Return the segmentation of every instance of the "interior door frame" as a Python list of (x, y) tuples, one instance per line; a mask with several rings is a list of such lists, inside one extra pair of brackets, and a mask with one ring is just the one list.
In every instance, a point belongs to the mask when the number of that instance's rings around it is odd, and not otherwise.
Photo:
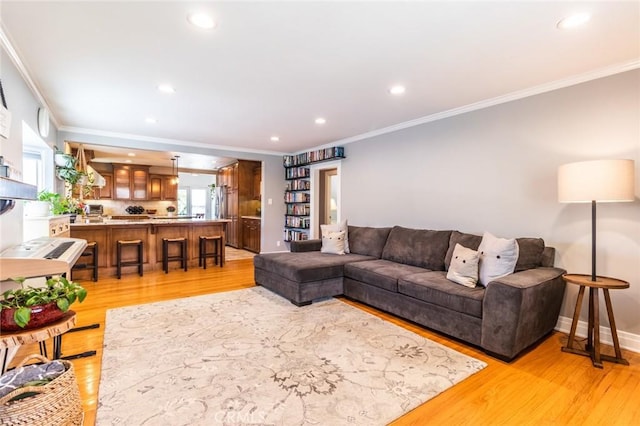
[(342, 204), (341, 195), (341, 169), (342, 161), (336, 160), (309, 165), (310, 167), (310, 230), (309, 239), (316, 239), (320, 238), (319, 230), (320, 212), (320, 198), (321, 194), (319, 189), (320, 187), (321, 171), (326, 170), (335, 169), (337, 177), (336, 183), (337, 213), (337, 221), (339, 222), (342, 216), (341, 209)]

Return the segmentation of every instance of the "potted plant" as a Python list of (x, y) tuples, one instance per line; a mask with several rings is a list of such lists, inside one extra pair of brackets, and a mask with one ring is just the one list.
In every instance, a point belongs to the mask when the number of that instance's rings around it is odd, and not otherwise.
[(84, 173), (79, 171), (74, 168), (56, 167), (56, 176), (60, 179), (72, 185), (77, 184), (84, 175)]
[(166, 208), (169, 216), (172, 216), (176, 210), (176, 207), (172, 205), (171, 205)]
[(30, 201), (26, 204), (25, 213), (26, 216), (39, 217), (45, 217), (49, 215), (53, 208), (54, 203), (58, 202), (60, 198), (60, 194), (52, 192), (45, 190), (38, 192), (37, 201)]
[(0, 300), (0, 328), (4, 331), (15, 331), (26, 329), (37, 328), (60, 319), (75, 301), (82, 302), (86, 298), (87, 292), (82, 286), (63, 277), (56, 277), (47, 280), (45, 287), (24, 287), (24, 278), (17, 278), (13, 280), (20, 283), (20, 288), (5, 291)]

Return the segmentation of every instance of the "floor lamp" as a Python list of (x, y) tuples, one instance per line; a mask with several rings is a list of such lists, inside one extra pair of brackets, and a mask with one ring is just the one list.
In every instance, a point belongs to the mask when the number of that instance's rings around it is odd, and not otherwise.
[(592, 262), (591, 281), (597, 281), (596, 270), (596, 203), (609, 202), (630, 202), (635, 200), (634, 187), (634, 160), (597, 160), (566, 164), (561, 166), (558, 171), (558, 201), (565, 203), (585, 203), (590, 202), (592, 206)]

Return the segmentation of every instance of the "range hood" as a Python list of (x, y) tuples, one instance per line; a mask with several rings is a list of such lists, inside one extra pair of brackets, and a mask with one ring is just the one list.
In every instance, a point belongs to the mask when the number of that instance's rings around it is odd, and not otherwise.
[(78, 145), (77, 160), (77, 166), (79, 171), (86, 173), (86, 178), (84, 175), (83, 178), (79, 183), (85, 186), (92, 186), (103, 187), (106, 185), (106, 181), (104, 177), (99, 174), (92, 166), (88, 165), (86, 159), (83, 144)]
[(91, 182), (90, 186), (104, 187), (106, 185), (106, 181), (104, 177), (97, 172), (91, 165), (87, 165), (86, 168), (86, 172), (89, 179), (87, 179)]
[(0, 215), (10, 211), (15, 205), (15, 200), (37, 200), (37, 186), (27, 184), (4, 177), (0, 177)]

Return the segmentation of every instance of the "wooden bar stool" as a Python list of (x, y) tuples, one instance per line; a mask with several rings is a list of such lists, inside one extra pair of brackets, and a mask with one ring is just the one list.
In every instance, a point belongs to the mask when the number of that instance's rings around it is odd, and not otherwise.
[[(98, 281), (98, 247), (97, 242), (93, 241), (89, 242), (80, 257), (84, 261), (81, 263), (77, 263), (72, 267), (72, 271), (79, 270), (88, 269), (92, 270), (92, 279), (94, 282)], [(86, 261), (86, 257), (91, 257), (90, 261)]]
[[(120, 279), (121, 277), (121, 271), (122, 267), (131, 266), (138, 266), (138, 275), (143, 276), (143, 240), (117, 240), (117, 278)], [(128, 247), (132, 246), (137, 248), (137, 256), (136, 260), (126, 261), (122, 261), (122, 251), (124, 247)]]
[[(185, 272), (187, 269), (188, 262), (187, 249), (187, 239), (183, 237), (177, 238), (163, 238), (162, 243), (163, 241), (162, 255), (163, 269), (167, 274), (169, 270), (168, 265), (169, 261), (181, 261), (181, 265)], [(169, 254), (170, 244), (178, 244), (180, 248), (180, 254), (171, 256)]]
[[(205, 270), (207, 267), (207, 258), (214, 258), (216, 266), (220, 262), (220, 267), (223, 267), (222, 246), (222, 236), (199, 236), (199, 266), (203, 266)], [(212, 240), (213, 244), (213, 252), (209, 252), (207, 242)]]

